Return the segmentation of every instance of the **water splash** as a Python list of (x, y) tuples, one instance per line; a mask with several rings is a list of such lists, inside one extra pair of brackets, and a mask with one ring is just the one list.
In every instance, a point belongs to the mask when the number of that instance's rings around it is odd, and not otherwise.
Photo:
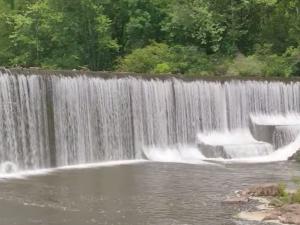
[(0, 164), (0, 174), (10, 174), (18, 172), (18, 168), (17, 165), (11, 162), (7, 162), (9, 161), (5, 162), (4, 162)]
[(300, 149), (300, 136), (298, 136), (295, 141), (286, 146), (283, 147), (267, 155), (254, 157), (250, 157), (242, 158), (244, 157), (239, 158), (229, 159), (220, 158), (208, 159), (207, 160), (214, 162), (236, 163), (265, 163), (276, 162), (285, 161), (287, 160)]
[(245, 129), (238, 129), (238, 130), (219, 132), (202, 133), (198, 134), (198, 142), (199, 150), (208, 158), (234, 158), (247, 157), (260, 156), (267, 155), (274, 151), (274, 149), (272, 145), (268, 143), (258, 141), (254, 139), (249, 130)]
[(149, 147), (143, 147), (144, 157), (147, 159), (152, 161), (161, 162), (167, 162), (188, 163), (205, 163), (203, 160), (206, 158), (201, 154), (198, 148), (194, 146), (180, 145), (175, 145), (177, 146), (159, 147), (155, 146)]

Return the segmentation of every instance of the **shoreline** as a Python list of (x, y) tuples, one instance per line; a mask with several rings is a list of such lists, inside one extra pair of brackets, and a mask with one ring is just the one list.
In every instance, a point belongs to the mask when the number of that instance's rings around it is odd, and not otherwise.
[[(246, 221), (252, 221), (264, 223), (282, 224), (283, 225), (289, 224), (300, 225), (300, 203), (294, 202), (285, 202), (280, 200), (279, 197), (284, 194), (291, 196), (297, 192), (296, 190), (284, 190), (281, 185), (275, 184), (264, 184), (260, 185), (254, 186), (248, 189), (235, 192), (235, 196), (231, 196), (226, 198), (223, 202), (229, 204), (238, 204), (240, 212), (234, 216), (234, 218)], [(248, 210), (241, 207), (243, 206), (249, 206), (250, 204), (255, 205)]]

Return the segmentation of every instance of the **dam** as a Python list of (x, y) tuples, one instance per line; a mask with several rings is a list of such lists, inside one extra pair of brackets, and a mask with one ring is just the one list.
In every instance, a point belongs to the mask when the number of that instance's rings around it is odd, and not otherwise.
[(299, 149), (300, 143), (298, 136), (300, 131), (300, 82), (241, 80), (203, 80), (185, 81), (177, 78), (163, 79), (153, 78), (147, 79), (131, 76), (108, 77), (81, 75), (75, 73), (71, 76), (47, 71), (14, 70), (2, 69), (0, 73), (0, 162), (2, 172), (34, 170), (107, 161), (144, 159), (152, 161), (199, 162), (207, 160), (243, 160), (284, 161)]

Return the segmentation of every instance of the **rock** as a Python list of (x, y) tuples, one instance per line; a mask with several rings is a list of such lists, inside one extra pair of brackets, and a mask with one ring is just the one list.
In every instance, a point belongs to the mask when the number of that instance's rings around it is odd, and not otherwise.
[(300, 204), (287, 204), (289, 205), (285, 205), (280, 209), (284, 212), (290, 212), (300, 215)]
[(267, 212), (261, 211), (256, 211), (252, 212), (242, 212), (237, 215), (237, 218), (250, 221), (263, 221), (263, 219), (267, 214)]
[(244, 204), (249, 202), (249, 198), (244, 196), (239, 196), (241, 197), (230, 197), (223, 201), (223, 203), (230, 204)]
[(290, 157), (289, 156), (288, 160), (293, 160), (299, 162), (300, 162), (300, 149)]
[(280, 208), (276, 209), (270, 211), (267, 216), (265, 216), (263, 220), (279, 220), (281, 223), (286, 224), (293, 224), (300, 225), (300, 204), (287, 204), (289, 205), (285, 205)]
[(264, 221), (274, 220), (278, 220), (278, 217), (282, 215), (282, 212), (281, 214), (280, 210), (273, 210), (269, 212), (268, 215), (263, 218)]
[(298, 215), (294, 213), (289, 212), (287, 213), (286, 213), (279, 217), (280, 222), (286, 224), (293, 224), (300, 225), (300, 217), (299, 213)]
[(270, 205), (274, 206), (275, 207), (280, 207), (284, 205), (284, 204), (285, 203), (280, 200), (276, 198), (275, 198), (270, 201)]
[(242, 190), (236, 191), (236, 194), (239, 196), (247, 196), (248, 197), (249, 196), (248, 192), (249, 194), (249, 189), (244, 189), (246, 190)]
[(248, 194), (254, 196), (258, 197), (259, 196), (278, 196), (280, 193), (280, 188), (278, 184), (263, 184), (261, 185), (255, 186), (249, 189)]

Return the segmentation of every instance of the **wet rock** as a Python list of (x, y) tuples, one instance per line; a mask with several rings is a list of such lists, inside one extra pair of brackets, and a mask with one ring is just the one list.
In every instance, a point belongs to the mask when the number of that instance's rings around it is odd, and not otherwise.
[(224, 199), (223, 203), (230, 204), (244, 204), (249, 202), (249, 198), (245, 196), (242, 196), (238, 197), (228, 197), (225, 201)]
[(247, 196), (248, 198), (249, 194), (249, 189), (244, 189), (246, 190), (240, 190), (235, 192), (236, 195), (239, 196)]
[(272, 220), (279, 220), (281, 223), (286, 224), (293, 224), (300, 225), (300, 204), (291, 204), (287, 205), (284, 205), (283, 207), (276, 209), (270, 211), (267, 216), (265, 216), (263, 220), (267, 221)]
[(279, 217), (283, 214), (278, 210), (273, 210), (269, 212), (263, 219), (265, 221), (274, 220), (278, 220), (278, 216)]
[(293, 224), (300, 225), (300, 214), (296, 215), (298, 214), (287, 212), (289, 213), (286, 213), (279, 217), (279, 221), (282, 223), (287, 224)]
[(276, 198), (275, 198), (270, 201), (270, 205), (276, 207), (280, 207), (284, 205), (284, 204), (285, 203), (280, 200)]
[(300, 215), (300, 204), (287, 204), (289, 205), (285, 205), (281, 208), (283, 212), (289, 212), (296, 213)]
[(296, 161), (300, 162), (300, 148), (297, 152), (287, 159), (290, 160)]
[(252, 187), (248, 190), (248, 194), (252, 196), (257, 196), (255, 197), (262, 196), (278, 196), (280, 193), (280, 188), (278, 184), (261, 184), (263, 185), (259, 185)]

